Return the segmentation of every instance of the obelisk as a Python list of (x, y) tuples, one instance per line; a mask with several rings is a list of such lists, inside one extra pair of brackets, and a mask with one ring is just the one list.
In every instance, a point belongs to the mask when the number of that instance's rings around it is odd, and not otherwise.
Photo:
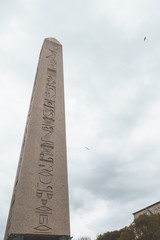
[(4, 240), (39, 240), (62, 239), (66, 240), (70, 238), (69, 213), (68, 188), (67, 171), (66, 146), (65, 125), (64, 96), (63, 72), (62, 51), (62, 46), (55, 38), (47, 38), (44, 41), (40, 55), (29, 111), (24, 136), (13, 194), (10, 209)]

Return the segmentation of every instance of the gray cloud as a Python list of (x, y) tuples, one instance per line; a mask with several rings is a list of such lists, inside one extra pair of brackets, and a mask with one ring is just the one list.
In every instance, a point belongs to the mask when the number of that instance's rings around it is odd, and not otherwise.
[[(50, 1), (32, 1), (20, 0), (13, 3), (6, 1), (1, 1), (0, 20), (1, 31), (0, 48), (0, 63), (1, 67), (0, 76), (1, 81), (0, 96), (1, 122), (1, 133), (0, 142), (2, 147), (1, 156), (1, 176), (0, 187), (2, 195), (0, 202), (1, 218), (0, 231), (3, 235), (20, 150), (26, 119), (40, 48), (45, 37), (53, 36), (63, 43), (66, 108), (66, 117), (70, 196), (71, 226), (72, 234), (75, 238), (87, 235), (93, 238), (99, 233), (128, 225), (133, 219), (131, 213), (159, 200), (160, 196), (157, 190), (159, 183), (159, 151), (160, 137), (159, 122), (160, 114), (159, 107), (160, 103), (159, 92), (160, 83), (159, 78), (160, 73), (159, 66), (160, 55), (159, 50), (159, 1), (155, 0), (151, 2), (126, 0), (118, 1), (93, 0), (81, 1), (70, 0)], [(148, 37), (144, 43), (144, 36)], [(89, 152), (84, 146), (89, 147)]]

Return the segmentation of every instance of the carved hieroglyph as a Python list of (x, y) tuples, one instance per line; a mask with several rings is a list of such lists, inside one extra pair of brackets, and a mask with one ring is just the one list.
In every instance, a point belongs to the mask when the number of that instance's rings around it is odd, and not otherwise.
[(69, 217), (68, 188), (67, 173), (66, 147), (65, 124), (64, 101), (63, 71), (62, 54), (62, 46), (56, 39), (48, 38), (44, 42), (40, 55), (38, 67), (33, 90), (28, 116), (20, 158), (10, 209), (6, 230), (5, 240), (12, 234), (28, 234), (63, 236), (70, 236)]

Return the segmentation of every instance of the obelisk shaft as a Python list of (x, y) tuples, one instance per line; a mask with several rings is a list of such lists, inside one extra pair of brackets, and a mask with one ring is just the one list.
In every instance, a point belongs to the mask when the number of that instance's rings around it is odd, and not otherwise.
[(48, 38), (44, 42), (40, 55), (38, 67), (32, 95), (28, 116), (20, 158), (12, 199), (10, 209), (6, 231), (5, 240), (8, 240), (8, 236), (34, 236), (36, 240), (36, 236), (47, 236), (51, 237), (58, 236), (70, 236), (69, 215), (68, 189), (67, 170), (66, 147), (65, 124), (64, 99), (63, 73), (62, 50), (62, 46), (56, 39)]

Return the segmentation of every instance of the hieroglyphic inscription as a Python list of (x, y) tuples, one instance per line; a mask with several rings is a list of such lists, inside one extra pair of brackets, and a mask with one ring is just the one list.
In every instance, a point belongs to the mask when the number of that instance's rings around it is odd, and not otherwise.
[(46, 80), (44, 100), (43, 107), (43, 113), (41, 129), (40, 151), (39, 155), (38, 166), (39, 170), (38, 175), (37, 187), (36, 196), (39, 201), (39, 204), (35, 210), (37, 217), (37, 224), (34, 228), (34, 232), (39, 233), (50, 233), (52, 229), (52, 226), (50, 222), (50, 216), (52, 213), (52, 207), (51, 200), (53, 197), (53, 188), (54, 160), (54, 138), (53, 138), (55, 123), (55, 115), (56, 81), (56, 75), (57, 59), (56, 61), (58, 46), (52, 43), (52, 45), (48, 47), (48, 53), (46, 57), (47, 65), (47, 75)]

